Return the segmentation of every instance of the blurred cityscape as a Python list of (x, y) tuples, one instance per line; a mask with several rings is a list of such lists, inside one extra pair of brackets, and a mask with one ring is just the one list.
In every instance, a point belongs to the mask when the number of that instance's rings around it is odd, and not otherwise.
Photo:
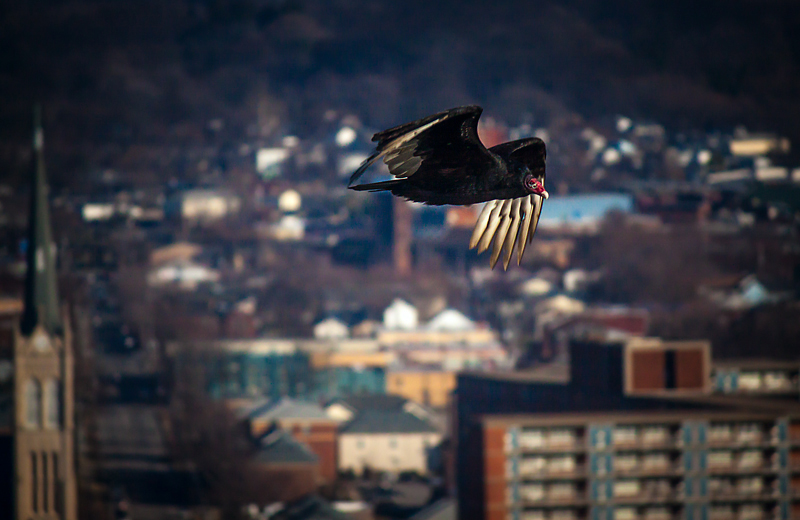
[[(615, 0), (604, 15), (598, 1), (500, 3), (484, 12), (477, 1), (436, 7), (422, 2), (213, 1), (139, 2), (73, 0), (0, 7), (1, 114), (9, 121), (0, 134), (0, 516), (25, 520), (317, 519), (518, 520), (782, 520), (800, 517), (800, 156), (797, 152), (800, 46), (790, 24), (800, 21), (800, 6), (776, 0), (763, 10), (746, 1), (646, 6)], [(487, 146), (534, 135), (547, 142), (547, 201), (525, 261), (504, 273), (466, 247), (480, 207), (431, 207), (346, 189), (347, 179), (372, 151), (371, 135), (380, 130), (467, 102), (485, 106), (478, 134)], [(444, 29), (420, 31), (418, 42), (398, 43), (421, 18)], [(635, 26), (639, 18), (652, 25), (652, 35)]]

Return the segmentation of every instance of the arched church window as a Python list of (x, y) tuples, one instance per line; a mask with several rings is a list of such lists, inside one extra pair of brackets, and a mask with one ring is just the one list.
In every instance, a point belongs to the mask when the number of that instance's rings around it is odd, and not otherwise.
[(45, 413), (44, 417), (45, 423), (45, 428), (54, 429), (60, 427), (61, 421), (61, 394), (59, 382), (54, 379), (49, 379), (45, 382), (44, 389), (44, 395)]
[(42, 395), (40, 383), (35, 379), (32, 378), (27, 381), (25, 388), (25, 399), (26, 421), (26, 426), (30, 428), (39, 428), (41, 425), (41, 407)]

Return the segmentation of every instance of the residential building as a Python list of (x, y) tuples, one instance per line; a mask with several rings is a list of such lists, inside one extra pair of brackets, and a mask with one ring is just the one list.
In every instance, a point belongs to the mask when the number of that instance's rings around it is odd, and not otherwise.
[(337, 433), (338, 423), (329, 417), (321, 406), (313, 402), (296, 400), (289, 398), (283, 398), (277, 401), (264, 403), (251, 408), (247, 413), (247, 419), (250, 425), (251, 435), (258, 437), (276, 429), (283, 431), (292, 436), (294, 440), (302, 444), (315, 455), (318, 468), (317, 481), (322, 482), (331, 482), (336, 479), (337, 465)]
[(687, 411), (683, 412), (576, 413), (486, 417), (482, 420), (485, 509), (483, 518), (690, 519), (717, 518), (746, 519), (791, 518), (800, 513), (800, 500), (796, 500), (800, 487), (800, 416), (776, 416), (771, 413)]
[(386, 378), (386, 393), (400, 396), (421, 404), (437, 408), (444, 408), (449, 404), (451, 392), (456, 388), (456, 371), (450, 370), (445, 370), (435, 367), (425, 367), (401, 366), (388, 372)]
[(321, 481), (319, 458), (314, 452), (287, 432), (280, 429), (276, 429), (258, 439), (255, 452), (252, 459), (255, 479), (263, 479), (263, 485), (269, 489), (269, 494), (273, 501), (283, 502), (296, 500), (315, 492)]
[(718, 397), (711, 394), (710, 349), (708, 342), (662, 342), (652, 339), (634, 338), (626, 342), (598, 343), (587, 340), (571, 342), (571, 369), (567, 380), (547, 379), (545, 373), (459, 374), (455, 398), (457, 463), (450, 472), (457, 485), (461, 519), (686, 519), (786, 519), (799, 516), (800, 406), (794, 401)]
[(344, 471), (351, 470), (360, 474), (367, 468), (373, 470), (394, 473), (409, 471), (425, 474), (428, 470), (428, 452), (440, 443), (442, 436), (433, 425), (424, 419), (404, 409), (398, 410), (364, 410), (356, 414), (353, 419), (343, 425), (339, 433), (339, 468)]
[(385, 310), (383, 314), (383, 321), (384, 327), (388, 330), (413, 330), (417, 328), (419, 322), (417, 308), (402, 299), (395, 299)]
[(340, 339), (349, 337), (349, 328), (344, 322), (334, 317), (329, 317), (315, 324), (313, 330), (314, 337), (318, 339)]
[(235, 340), (176, 342), (167, 345), (167, 355), (174, 361), (175, 377), (179, 380), (200, 381), (212, 397), (231, 399), (249, 399), (263, 397), (277, 400), (283, 397), (305, 397), (314, 391), (314, 377), (308, 354), (298, 348), (295, 341), (283, 339), (243, 339)]

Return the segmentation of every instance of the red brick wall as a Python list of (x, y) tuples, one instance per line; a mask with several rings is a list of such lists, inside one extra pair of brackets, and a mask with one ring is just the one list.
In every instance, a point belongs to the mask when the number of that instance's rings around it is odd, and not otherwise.
[(300, 424), (292, 425), (290, 431), (295, 439), (307, 445), (319, 458), (320, 476), (323, 481), (330, 482), (336, 479), (337, 473), (337, 428), (335, 423), (313, 423), (307, 426)]
[(634, 351), (631, 356), (632, 360), (632, 382), (632, 391), (665, 389), (665, 353), (661, 350), (653, 351)]
[(675, 362), (676, 366), (675, 375), (675, 385), (677, 389), (695, 389), (702, 390), (706, 383), (705, 379), (706, 371), (704, 365), (705, 358), (703, 350), (698, 348), (690, 350), (686, 349), (675, 350)]
[(483, 433), (484, 445), (484, 493), (486, 520), (505, 520), (507, 512), (506, 501), (506, 458), (504, 448), (504, 439), (506, 431), (504, 427), (496, 427), (486, 426)]

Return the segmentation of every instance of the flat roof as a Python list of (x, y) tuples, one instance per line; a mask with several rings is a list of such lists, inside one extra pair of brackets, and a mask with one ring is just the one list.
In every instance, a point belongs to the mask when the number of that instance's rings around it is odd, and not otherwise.
[(509, 425), (552, 426), (575, 426), (595, 422), (607, 422), (647, 424), (679, 423), (688, 419), (692, 420), (703, 419), (713, 421), (744, 421), (761, 420), (770, 421), (776, 419), (776, 414), (772, 413), (745, 412), (739, 411), (719, 411), (686, 410), (680, 411), (627, 412), (623, 411), (599, 412), (576, 412), (514, 415), (487, 415), (481, 416), (481, 422), (487, 426)]
[(485, 379), (500, 380), (514, 382), (521, 382), (551, 384), (567, 384), (570, 380), (570, 366), (566, 364), (553, 363), (553, 364), (542, 365), (523, 370), (495, 371), (463, 370), (459, 372), (459, 376), (468, 376)]
[(739, 359), (712, 360), (712, 369), (722, 368), (723, 369), (735, 369), (737, 368), (747, 370), (800, 370), (800, 359), (792, 361), (782, 360), (778, 360), (763, 358), (743, 358)]

